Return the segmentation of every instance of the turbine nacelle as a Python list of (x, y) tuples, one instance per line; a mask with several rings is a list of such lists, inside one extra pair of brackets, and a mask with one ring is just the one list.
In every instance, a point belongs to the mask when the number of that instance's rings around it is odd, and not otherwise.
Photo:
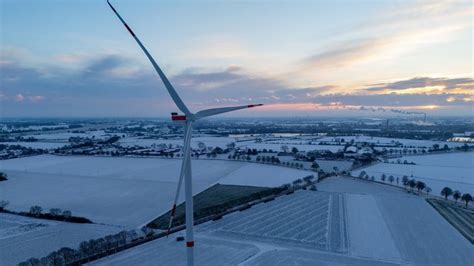
[(171, 118), (173, 122), (185, 122), (187, 120), (187, 116), (185, 115), (180, 115), (176, 112), (172, 112), (174, 113), (171, 113)]
[(256, 107), (263, 106), (263, 104), (253, 104), (249, 105), (236, 106), (228, 107), (223, 107), (207, 109), (199, 111), (196, 114), (190, 113), (186, 115), (179, 115), (179, 114), (175, 112), (171, 113), (172, 122), (173, 121), (193, 121), (211, 116), (234, 111), (242, 109), (246, 109)]

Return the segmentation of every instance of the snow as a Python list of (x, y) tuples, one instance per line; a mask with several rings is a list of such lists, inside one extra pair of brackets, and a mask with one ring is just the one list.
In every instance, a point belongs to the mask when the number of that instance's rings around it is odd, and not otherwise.
[(37, 219), (15, 215), (0, 213), (0, 259), (1, 265), (15, 265), (32, 257), (41, 257), (46, 256), (53, 251), (63, 247), (77, 248), (82, 241), (100, 237), (121, 231), (120, 228), (111, 226), (92, 224), (77, 224)]
[(300, 144), (293, 144), (289, 145), (283, 144), (261, 143), (252, 143), (245, 146), (248, 148), (260, 150), (265, 149), (269, 150), (270, 148), (274, 151), (281, 151), (281, 147), (285, 145), (289, 147), (290, 149), (294, 147), (296, 147), (299, 151), (303, 151), (324, 150), (328, 150), (332, 152), (336, 152), (340, 150), (342, 151), (344, 147), (345, 146), (337, 145), (322, 145)]
[[(153, 145), (166, 144), (171, 144), (175, 146), (183, 146), (183, 140), (179, 138), (173, 139), (147, 139), (130, 137), (126, 137), (119, 140), (119, 145), (126, 147), (140, 146), (145, 147), (149, 147)], [(237, 142), (236, 138), (225, 137), (203, 136), (199, 136), (197, 137), (193, 137), (190, 145), (194, 148), (198, 148), (199, 142), (203, 142), (207, 147), (219, 147), (225, 149), (227, 146), (227, 144), (234, 142), (237, 148), (247, 141)]]
[(385, 163), (378, 164), (352, 172), (352, 176), (359, 176), (360, 172), (364, 171), (370, 176), (375, 176), (376, 180), (380, 180), (380, 176), (384, 174), (387, 176), (392, 175), (401, 179), (404, 175), (424, 182), (432, 189), (432, 193), (439, 194), (443, 187), (448, 186), (454, 190), (458, 190), (464, 193), (474, 194), (474, 152), (466, 153), (448, 153), (432, 155), (409, 156), (401, 158), (401, 162), (405, 160), (416, 163), (416, 165), (407, 164)]
[(102, 130), (98, 130), (94, 131), (88, 131), (83, 133), (75, 132), (65, 132), (57, 133), (59, 132), (48, 133), (48, 132), (37, 134), (28, 135), (24, 136), (25, 138), (32, 137), (33, 137), (39, 140), (52, 140), (63, 141), (67, 142), (68, 141), (70, 137), (77, 137), (92, 138), (92, 137), (99, 138), (103, 138), (112, 135)]
[(264, 165), (254, 163), (243, 166), (230, 173), (218, 181), (220, 184), (231, 184), (255, 186), (278, 186), (283, 184), (290, 183), (295, 180), (309, 175), (313, 175), (317, 177), (317, 173), (310, 171), (299, 170), (278, 166)]
[(385, 185), (363, 180), (339, 177), (326, 179), (319, 184), (318, 189), (323, 191), (342, 192), (346, 194), (349, 238), (351, 253), (358, 256), (369, 257), (379, 260), (389, 261), (406, 264), (421, 265), (470, 265), (474, 259), (474, 246), (466, 239), (426, 202), (424, 198), (407, 193), (400, 189)]
[(348, 213), (347, 214), (349, 223), (348, 230), (351, 243), (351, 254), (355, 256), (376, 258), (388, 260), (399, 260), (400, 255), (393, 241), (389, 230), (386, 225), (377, 205), (377, 203), (373, 196), (369, 195), (353, 194), (348, 194), (346, 197), (347, 207)]
[(431, 148), (434, 144), (438, 144), (442, 148), (445, 144), (449, 147), (454, 147), (463, 146), (465, 143), (451, 142), (440, 141), (422, 140), (407, 139), (391, 138), (380, 137), (362, 136), (339, 136), (337, 137), (324, 137), (318, 140), (320, 141), (327, 142), (333, 142), (337, 139), (344, 139), (346, 143), (352, 140), (356, 142), (365, 142), (377, 144), (382, 145), (392, 145), (398, 142), (406, 146), (410, 146)]
[(273, 244), (277, 243), (282, 244), (288, 244), (326, 251), (336, 252), (340, 253), (346, 250), (346, 240), (345, 221), (344, 216), (340, 216), (344, 201), (339, 193), (317, 193), (310, 191), (300, 191), (289, 197), (284, 197), (278, 198), (270, 203), (259, 204), (244, 212), (237, 212), (227, 216), (220, 220), (201, 226), (197, 232), (212, 232), (211, 234), (218, 237), (227, 236), (237, 239), (256, 240)]
[[(323, 180), (318, 186), (319, 191), (301, 191), (278, 198), (273, 201), (256, 205), (247, 210), (226, 215), (222, 219), (205, 223), (195, 227), (196, 246), (195, 258), (198, 265), (296, 265), (467, 265), (471, 265), (474, 260), (474, 247), (422, 198), (393, 187), (357, 179), (337, 177)], [(171, 236), (144, 244), (92, 263), (94, 265), (184, 265), (186, 256), (184, 243), (174, 241), (176, 236), (184, 236), (185, 232), (181, 231)], [(235, 245), (241, 245), (237, 251)]]
[(5, 145), (18, 145), (35, 149), (54, 149), (62, 147), (66, 145), (68, 143), (52, 142), (0, 142), (0, 144)]
[[(465, 152), (461, 153), (447, 153), (427, 155), (413, 156), (407, 156), (400, 158), (401, 161), (407, 160), (409, 162), (413, 162), (418, 165), (433, 166), (452, 167), (463, 168), (474, 168), (474, 152)], [(390, 162), (396, 162), (398, 159), (391, 159)]]
[(382, 214), (389, 229), (392, 233), (392, 238), (399, 250), (404, 260), (408, 260), (418, 265), (471, 265), (474, 260), (474, 246), (467, 240), (421, 197), (400, 197), (388, 198), (380, 197), (378, 202)]
[[(186, 252), (184, 242), (179, 242), (175, 241), (175, 234), (166, 239), (166, 238), (159, 239), (105, 258), (92, 263), (89, 265), (122, 265), (126, 266), (131, 265), (186, 265)], [(214, 265), (218, 266), (223, 265), (237, 265), (243, 262), (250, 257), (256, 254), (259, 250), (255, 245), (224, 240), (216, 239), (208, 239), (197, 236), (195, 240), (195, 265)]]
[(341, 256), (333, 254), (322, 253), (300, 249), (286, 249), (284, 250), (272, 250), (264, 253), (253, 260), (243, 264), (244, 265), (291, 265), (308, 266), (321, 265), (330, 266), (334, 265), (339, 266), (348, 265), (371, 266), (389, 266), (400, 265), (394, 263), (374, 260), (359, 257)]
[[(343, 171), (348, 170), (352, 167), (353, 163), (353, 161), (347, 160), (324, 160), (316, 159), (316, 161), (319, 165), (320, 169), (326, 172), (330, 172), (334, 171), (334, 167), (338, 167), (338, 171)], [(310, 164), (307, 166), (309, 167), (312, 165)]]
[[(74, 215), (86, 217), (95, 222), (135, 227), (146, 223), (169, 210), (176, 190), (181, 160), (173, 159), (106, 157), (67, 156), (42, 155), (1, 161), (1, 169), (9, 175), (9, 180), (0, 184), (0, 191), (1, 199), (10, 201), (9, 209), (24, 211), (35, 205), (39, 205), (45, 209), (56, 208), (71, 210)], [(226, 184), (272, 186), (278, 186), (306, 176), (311, 172), (280, 167), (251, 163), (217, 160), (193, 160), (193, 193), (197, 194), (214, 184), (223, 180)], [(184, 193), (181, 193), (180, 201), (184, 201)]]

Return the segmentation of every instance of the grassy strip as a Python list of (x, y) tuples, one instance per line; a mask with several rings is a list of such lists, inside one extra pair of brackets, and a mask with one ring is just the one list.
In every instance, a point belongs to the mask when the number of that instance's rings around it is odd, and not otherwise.
[[(284, 188), (271, 188), (234, 185), (225, 185), (217, 184), (209, 188), (194, 196), (194, 219), (196, 220), (215, 214), (221, 213), (234, 207), (256, 200), (272, 195), (278, 194), (286, 189)], [(167, 229), (171, 213), (171, 210), (151, 222), (146, 226), (156, 229)], [(173, 227), (183, 225), (185, 221), (185, 211), (184, 202), (177, 207), (175, 218), (173, 222)]]
[(42, 219), (58, 221), (74, 223), (89, 223), (89, 224), (93, 223), (92, 221), (86, 218), (82, 217), (74, 216), (54, 215), (50, 214), (51, 213), (32, 214), (28, 212), (17, 212), (5, 209), (0, 209), (0, 212), (17, 215), (35, 218)]

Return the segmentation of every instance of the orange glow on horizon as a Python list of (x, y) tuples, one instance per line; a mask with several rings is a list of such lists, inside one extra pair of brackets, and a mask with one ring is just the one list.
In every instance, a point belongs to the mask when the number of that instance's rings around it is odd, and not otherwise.
[[(363, 106), (356, 105), (345, 105), (341, 103), (337, 102), (327, 104), (311, 103), (287, 103), (265, 104), (264, 106), (260, 107), (266, 111), (307, 111), (314, 110), (329, 111), (338, 110), (355, 111), (359, 111)], [(414, 110), (412, 111), (421, 110), (433, 110), (443, 108), (443, 106), (435, 105), (421, 105), (419, 106), (364, 106), (377, 109), (378, 108), (382, 108), (388, 111), (392, 109), (409, 110)], [(465, 98), (464, 101), (474, 100)]]

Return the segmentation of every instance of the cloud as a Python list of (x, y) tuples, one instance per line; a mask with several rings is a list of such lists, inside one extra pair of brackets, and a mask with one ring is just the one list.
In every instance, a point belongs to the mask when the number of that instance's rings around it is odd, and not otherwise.
[(79, 54), (64, 54), (56, 56), (55, 57), (54, 55), (53, 60), (63, 64), (77, 64), (85, 62), (87, 59), (88, 61), (90, 57), (85, 55)]
[[(296, 88), (290, 87), (280, 80), (253, 75), (247, 74), (244, 69), (240, 67), (236, 68), (232, 66), (221, 71), (209, 72), (205, 72), (202, 70), (187, 70), (175, 76), (171, 77), (171, 80), (179, 92), (183, 94), (183, 99), (198, 103), (196, 107), (199, 105), (214, 104), (218, 103), (221, 104), (228, 102), (243, 104), (261, 102), (265, 103), (276, 102), (293, 102), (297, 100), (302, 100), (306, 101), (322, 93), (331, 91), (336, 86), (324, 86), (301, 88)], [(199, 101), (195, 100), (199, 97)]]
[[(169, 78), (185, 102), (195, 111), (204, 108), (255, 103), (262, 103), (273, 106), (266, 109), (270, 113), (279, 108), (286, 108), (284, 113), (276, 113), (286, 115), (307, 109), (324, 111), (331, 110), (339, 110), (347, 113), (352, 111), (348, 108), (371, 107), (415, 111), (432, 106), (451, 108), (464, 108), (466, 113), (472, 107), (472, 78), (462, 78), (418, 77), (386, 83), (368, 84), (363, 91), (355, 91), (350, 88), (331, 85), (308, 87), (294, 87), (278, 79), (251, 74), (243, 66), (230, 65), (219, 70), (212, 70), (201, 68), (189, 68)], [(2, 104), (11, 116), (48, 114), (53, 114), (67, 110), (70, 115), (81, 114), (87, 110), (87, 115), (100, 114), (126, 114), (128, 109), (135, 114), (154, 115), (166, 114), (176, 109), (157, 75), (148, 68), (145, 70), (136, 65), (134, 60), (116, 55), (104, 55), (85, 63), (83, 67), (74, 71), (66, 71), (56, 68), (46, 68), (46, 72), (53, 73), (58, 72), (58, 75), (43, 75), (44, 71), (32, 66), (24, 66), (16, 62), (1, 66), (0, 76)], [(447, 88), (443, 93), (434, 94), (426, 93), (410, 93), (404, 94), (384, 93), (388, 88), (401, 91), (413, 86), (437, 85), (442, 84)], [(121, 68), (137, 67), (137, 73), (119, 75)], [(460, 93), (455, 89), (460, 86), (470, 89), (471, 92)], [(25, 109), (24, 104), (31, 104)]]
[[(27, 100), (28, 100), (33, 103), (36, 103), (44, 100), (45, 98), (44, 96), (38, 95), (33, 95), (35, 96), (30, 95), (24, 96), (23, 94), (19, 93), (14, 98), (16, 102), (23, 102)], [(8, 99), (8, 96), (4, 95), (5, 94), (0, 94), (0, 99)]]
[(31, 102), (36, 103), (44, 100), (45, 98), (46, 97), (39, 95), (35, 95), (37, 96), (28, 96), (28, 98)]
[(364, 90), (371, 92), (396, 91), (401, 91), (416, 88), (420, 88), (441, 86), (445, 90), (452, 90), (461, 88), (463, 89), (474, 90), (474, 79), (470, 78), (451, 78), (453, 79), (445, 78), (416, 77), (411, 79), (406, 80), (402, 80), (390, 83), (382, 83), (376, 84), (372, 87), (367, 88)]
[(224, 71), (214, 72), (196, 72), (192, 70), (187, 70), (173, 77), (173, 81), (179, 86), (184, 87), (194, 87), (194, 88), (206, 90), (220, 87), (241, 81), (246, 78), (242, 74), (234, 73), (237, 71), (232, 67)]
[[(427, 47), (442, 43), (449, 42), (455, 39), (456, 34), (472, 26), (471, 20), (473, 13), (469, 1), (464, 2), (460, 1), (416, 1), (403, 3), (400, 7), (393, 3), (391, 9), (381, 11), (374, 18), (367, 18), (364, 22), (346, 27), (345, 29), (336, 31), (332, 36), (329, 45), (321, 48), (315, 53), (304, 58), (301, 62), (300, 70), (308, 74), (308, 71), (316, 70), (320, 73), (331, 73), (344, 70), (355, 71), (349, 67), (356, 65), (371, 68), (376, 64), (380, 67), (384, 66), (393, 67), (393, 62), (399, 62), (400, 56), (406, 55)], [(415, 55), (419, 58), (423, 58), (423, 53)], [(416, 62), (423, 66), (425, 60)]]
[(344, 44), (340, 44), (334, 47), (305, 59), (304, 63), (314, 68), (320, 68), (318, 67), (329, 68), (334, 68), (346, 66), (350, 65), (354, 63), (363, 61), (368, 59), (372, 55), (383, 48), (387, 44), (381, 40), (373, 39), (365, 39), (361, 40), (355, 40)]
[(15, 101), (19, 102), (23, 102), (25, 99), (25, 97), (21, 94), (17, 94), (15, 97)]
[(139, 73), (140, 69), (132, 59), (117, 55), (107, 55), (91, 62), (85, 67), (84, 72), (85, 77), (98, 77), (105, 76), (114, 77), (127, 78), (132, 77), (138, 73)]

